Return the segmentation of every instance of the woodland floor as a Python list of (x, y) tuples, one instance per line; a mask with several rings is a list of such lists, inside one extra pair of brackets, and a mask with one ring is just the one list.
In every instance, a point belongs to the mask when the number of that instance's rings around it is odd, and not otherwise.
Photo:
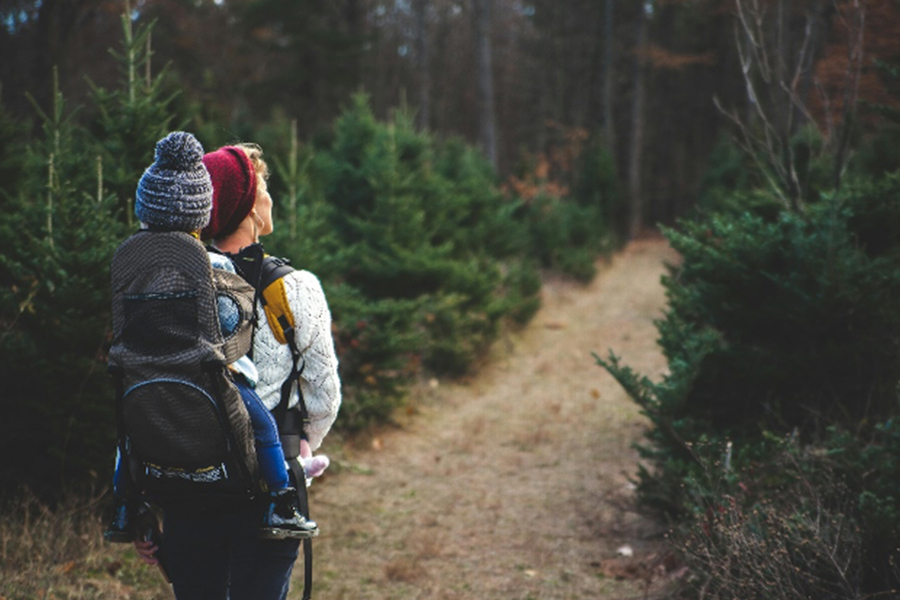
[[(323, 533), (314, 543), (315, 571), (314, 597), (329, 600), (404, 599), (645, 599), (666, 576), (658, 528), (633, 511), (634, 491), (629, 481), (639, 461), (631, 443), (640, 439), (647, 422), (608, 373), (594, 363), (592, 351), (604, 357), (610, 348), (636, 371), (657, 379), (665, 368), (653, 320), (661, 316), (666, 299), (659, 278), (677, 257), (661, 238), (638, 240), (599, 266), (599, 274), (589, 287), (558, 279), (545, 282), (542, 308), (526, 329), (503, 340), (476, 375), (461, 383), (424, 382), (399, 422), (351, 445), (328, 441), (322, 450), (335, 460), (331, 470), (311, 488), (311, 507)], [(302, 558), (297, 564), (291, 598), (302, 597)], [(634, 552), (630, 558), (619, 551), (625, 545)]]

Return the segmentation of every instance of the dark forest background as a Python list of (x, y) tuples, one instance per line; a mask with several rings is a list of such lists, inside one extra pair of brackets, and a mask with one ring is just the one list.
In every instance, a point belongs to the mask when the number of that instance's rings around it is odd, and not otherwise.
[[(134, 24), (154, 22), (152, 46), (154, 71), (170, 65), (167, 85), (180, 93), (176, 102), (198, 110), (197, 119), (211, 128), (218, 140), (258, 138), (266, 124), (295, 120), (301, 140), (325, 131), (357, 91), (369, 93), (374, 114), (381, 119), (399, 105), (414, 109), (418, 123), (438, 136), (461, 136), (474, 144), (491, 139), (489, 153), (502, 177), (523, 180), (548, 167), (547, 179), (570, 186), (574, 167), (568, 157), (589, 145), (603, 145), (614, 155), (619, 177), (644, 198), (641, 224), (669, 223), (693, 205), (707, 162), (724, 124), (712, 102), (717, 95), (725, 106), (746, 106), (747, 96), (734, 42), (733, 10), (728, 1), (514, 0), (411, 0), (407, 1), (339, 0), (328, 2), (282, 0), (131, 0)], [(4, 106), (20, 119), (33, 117), (33, 107), (22, 92), (28, 91), (46, 109), (52, 94), (51, 68), (58, 67), (60, 88), (72, 105), (82, 105), (90, 92), (90, 82), (111, 88), (119, 74), (107, 51), (118, 46), (123, 0), (4, 0), (0, 33), (0, 76)], [(824, 35), (817, 53), (827, 52)], [(803, 28), (802, 18), (790, 26)]]

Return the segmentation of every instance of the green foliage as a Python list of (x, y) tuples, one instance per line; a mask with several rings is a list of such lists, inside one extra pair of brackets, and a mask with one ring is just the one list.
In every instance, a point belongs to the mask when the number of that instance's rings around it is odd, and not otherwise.
[(849, 175), (853, 177), (880, 177), (884, 174), (900, 170), (900, 125), (893, 123), (883, 123), (859, 150), (850, 164)]
[(510, 179), (511, 188), (522, 197), (513, 207), (515, 211), (513, 219), (523, 225), (518, 243), (525, 253), (543, 267), (557, 270), (582, 282), (589, 282), (596, 273), (595, 262), (598, 256), (612, 251), (626, 239), (628, 208), (623, 197), (618, 190), (614, 161), (608, 151), (594, 142), (578, 157), (579, 165), (570, 194), (567, 186), (554, 178), (554, 171), (561, 171), (561, 176), (568, 175), (570, 159), (558, 159), (559, 164), (552, 164), (542, 155), (534, 159), (537, 164), (524, 166), (522, 179), (514, 177)]
[(5, 207), (6, 195), (17, 188), (22, 175), (22, 171), (24, 164), (24, 154), (22, 150), (26, 138), (27, 124), (21, 123), (15, 120), (12, 115), (8, 113), (0, 97), (0, 208)]
[(528, 239), (528, 252), (537, 259), (542, 266), (556, 269), (582, 282), (590, 282), (596, 273), (595, 260), (609, 244), (609, 231), (603, 218), (601, 206), (583, 206), (567, 198), (561, 198), (540, 194), (523, 205), (515, 217), (527, 225)]
[(760, 442), (721, 442), (697, 444), (693, 448), (697, 468), (683, 482), (684, 497), (691, 509), (689, 516), (675, 525), (672, 538), (694, 576), (688, 582), (692, 598), (702, 589), (704, 598), (854, 598), (890, 596), (900, 583), (897, 561), (900, 557), (900, 520), (895, 482), (900, 474), (900, 439), (892, 418), (862, 432), (832, 427), (813, 444), (802, 443), (798, 437), (765, 434)]
[(4, 395), (11, 409), (2, 426), (3, 455), (24, 457), (2, 472), (3, 480), (28, 481), (40, 492), (77, 481), (84, 483), (86, 474), (97, 467), (98, 456), (107, 456), (116, 435), (104, 365), (109, 320), (108, 265), (112, 250), (125, 233), (114, 209), (115, 198), (103, 192), (97, 158), (82, 150), (87, 144), (82, 130), (74, 126), (58, 92), (50, 114), (41, 114), (43, 136), (29, 146), (22, 184), (9, 201), (10, 211), (0, 225), (0, 278), (10, 283), (0, 291), (0, 373), (8, 383)]
[(498, 334), (503, 321), (525, 322), (538, 307), (539, 278), (520, 252), (525, 231), (513, 219), (516, 203), (506, 199), (495, 187), (492, 171), (476, 151), (453, 139), (443, 144), (416, 130), (409, 115), (398, 111), (388, 123), (376, 121), (365, 96), (359, 95), (335, 124), (333, 134), (310, 148), (292, 151), (287, 162), (276, 161), (277, 186), (285, 200), (279, 206), (279, 215), (288, 216), (271, 247), (294, 259), (294, 264), (322, 276), (332, 312), (345, 398), (338, 424), (352, 429), (386, 417), (401, 399), (407, 383), (424, 368), (440, 374), (457, 375), (469, 371)]
[(332, 311), (334, 338), (340, 362), (343, 396), (338, 426), (348, 431), (355, 431), (372, 424), (389, 420), (394, 409), (403, 398), (406, 386), (420, 366), (414, 353), (422, 344), (422, 334), (411, 326), (410, 316), (418, 313), (418, 303), (414, 300), (389, 298), (374, 300), (366, 297), (358, 290), (346, 284), (326, 285), (328, 300)]
[(822, 444), (834, 471), (838, 472), (853, 495), (853, 513), (859, 522), (862, 534), (864, 561), (867, 568), (866, 577), (870, 588), (890, 586), (897, 588), (900, 584), (900, 570), (897, 565), (900, 561), (900, 496), (897, 489), (896, 482), (900, 476), (900, 430), (895, 418), (890, 418), (865, 431), (863, 436), (859, 432), (837, 427), (832, 428)]
[(699, 183), (697, 203), (697, 208), (704, 211), (715, 211), (719, 210), (723, 201), (733, 200), (736, 196), (735, 192), (749, 189), (751, 185), (751, 170), (745, 154), (734, 142), (729, 136), (722, 134), (718, 139), (710, 154), (706, 169)]
[(801, 215), (785, 211), (772, 218), (768, 210), (739, 214), (717, 214), (682, 222), (680, 229), (665, 232), (684, 260), (664, 281), (669, 303), (665, 316), (657, 323), (662, 348), (669, 363), (669, 374), (656, 384), (619, 365), (614, 356), (598, 362), (615, 375), (654, 423), (642, 452), (652, 467), (639, 473), (641, 499), (654, 508), (672, 516), (683, 515), (687, 504), (680, 486), (698, 464), (689, 446), (706, 436), (711, 440), (736, 439), (747, 445), (762, 443), (763, 431), (798, 432), (807, 440), (834, 422), (856, 424), (887, 418), (896, 411), (896, 385), (900, 377), (900, 267), (898, 263), (900, 211), (895, 201), (900, 182), (895, 175), (881, 181), (847, 188), (842, 198), (825, 197)]
[(110, 332), (109, 262), (117, 245), (128, 235), (131, 212), (129, 198), (143, 169), (152, 161), (154, 144), (172, 120), (156, 79), (147, 85), (127, 77), (147, 57), (140, 52), (148, 30), (130, 38), (130, 21), (123, 17), (126, 45), (122, 55), (123, 89), (112, 93), (95, 87), (96, 121), (75, 119), (77, 112), (67, 110), (61, 93), (56, 90), (49, 113), (34, 104), (41, 123), (41, 135), (27, 141), (23, 164), (14, 188), (3, 190), (4, 218), (0, 223), (0, 309), (0, 375), (8, 382), (4, 394), (10, 408), (0, 430), (3, 456), (20, 458), (3, 466), (0, 482), (26, 483), (36, 492), (51, 498), (64, 488), (81, 488), (112, 466), (115, 431), (113, 392), (104, 367)]
[[(706, 213), (749, 209), (746, 199), (784, 206), (795, 206), (788, 198), (791, 194), (786, 183), (773, 167), (774, 158), (761, 151), (751, 154), (740, 146), (729, 136), (721, 135), (711, 153), (707, 167), (700, 181), (696, 208)], [(799, 129), (789, 140), (797, 197), (801, 205), (818, 201), (824, 191), (835, 186), (834, 157), (828, 149), (819, 129), (811, 124)], [(764, 188), (766, 193), (759, 192)]]
[(592, 213), (593, 223), (597, 230), (602, 230), (604, 234), (598, 235), (600, 231), (595, 231), (594, 242), (596, 248), (601, 251), (609, 251), (620, 245), (628, 234), (629, 207), (625, 194), (620, 192), (615, 160), (608, 148), (598, 140), (588, 146), (582, 156), (578, 177), (573, 187), (572, 195), (581, 207), (596, 209)]
[(90, 124), (93, 137), (93, 146), (97, 148), (106, 167), (104, 175), (104, 185), (118, 200), (124, 216), (131, 223), (134, 190), (143, 170), (153, 162), (155, 143), (169, 132), (174, 116), (169, 108), (174, 96), (164, 91), (165, 71), (154, 77), (150, 77), (149, 66), (151, 55), (148, 43), (153, 24), (133, 32), (130, 15), (122, 14), (121, 21), (123, 36), (121, 52), (110, 51), (119, 64), (121, 79), (119, 88), (109, 91), (89, 82), (93, 95), (93, 107), (96, 111), (94, 122)]
[[(885, 87), (889, 95), (895, 98), (900, 94), (900, 68), (894, 64), (876, 59), (874, 62), (877, 72)], [(861, 103), (864, 108), (872, 112), (879, 114), (888, 121), (894, 124), (900, 124), (900, 110), (895, 106), (890, 104), (878, 103), (874, 104), (863, 100)]]

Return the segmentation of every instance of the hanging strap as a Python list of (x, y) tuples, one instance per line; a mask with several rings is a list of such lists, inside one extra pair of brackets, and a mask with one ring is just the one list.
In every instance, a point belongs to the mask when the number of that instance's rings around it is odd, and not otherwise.
[(119, 455), (120, 480), (127, 483), (125, 491), (126, 496), (130, 499), (133, 495), (133, 489), (134, 485), (131, 480), (130, 463), (127, 453), (126, 440), (126, 432), (123, 413), (124, 381), (124, 374), (121, 368), (113, 365), (109, 365), (107, 371), (114, 381), (116, 401), (115, 399), (117, 434), (117, 444)]
[[(300, 512), (306, 519), (310, 519), (308, 496), (305, 473), (297, 460), (291, 458), (288, 463), (298, 491)], [(313, 567), (312, 540), (308, 538), (302, 540), (302, 544), (304, 557), (304, 586), (302, 600), (310, 600), (312, 589)]]
[[(298, 496), (300, 513), (305, 519), (310, 519), (310, 515), (305, 473), (296, 458), (300, 452), (300, 439), (306, 439), (306, 425), (308, 421), (308, 414), (299, 381), (303, 366), (302, 359), (294, 337), (294, 326), (285, 327), (283, 322), (282, 329), (291, 352), (292, 366), (291, 372), (281, 386), (281, 396), (278, 406), (272, 411), (278, 425), (282, 446), (294, 477)], [(313, 561), (312, 540), (308, 538), (302, 540), (304, 559), (304, 588), (302, 600), (310, 600), (312, 589)], [(295, 412), (287, 409), (294, 381), (296, 381), (299, 399)]]
[[(290, 351), (292, 364), (290, 372), (281, 386), (279, 403), (272, 411), (279, 426), (280, 432), (286, 435), (297, 435), (305, 439), (305, 433), (309, 420), (308, 412), (299, 382), (304, 367), (301, 353), (296, 340), (294, 316), (282, 281), (283, 277), (294, 270), (286, 260), (270, 256), (264, 256), (259, 273), (259, 299), (267, 317), (267, 321), (277, 341), (287, 345)], [(293, 416), (288, 409), (291, 393), (296, 382), (298, 393), (297, 415)]]

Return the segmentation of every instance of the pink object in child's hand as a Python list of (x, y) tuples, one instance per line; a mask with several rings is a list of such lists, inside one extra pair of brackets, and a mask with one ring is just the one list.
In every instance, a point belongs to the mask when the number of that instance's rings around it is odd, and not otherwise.
[(316, 456), (313, 456), (305, 460), (303, 464), (305, 473), (308, 478), (314, 478), (320, 476), (329, 465), (330, 461), (328, 457), (324, 455), (320, 455)]

